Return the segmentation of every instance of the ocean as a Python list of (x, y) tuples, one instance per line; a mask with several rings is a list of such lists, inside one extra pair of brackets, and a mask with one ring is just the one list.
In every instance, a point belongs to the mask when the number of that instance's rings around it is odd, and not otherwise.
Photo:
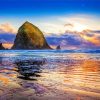
[[(0, 100), (100, 100), (100, 50), (1, 50), (0, 53)], [(26, 79), (23, 74), (22, 76), (19, 70), (18, 72), (18, 66), (15, 62), (21, 62), (25, 63), (31, 61), (44, 61), (46, 62), (40, 65), (37, 65), (38, 69), (36, 69), (40, 72), (35, 72), (35, 75), (31, 75), (31, 77)], [(24, 65), (30, 68), (30, 63), (26, 63), (28, 64)], [(32, 70), (35, 68), (31, 69)]]

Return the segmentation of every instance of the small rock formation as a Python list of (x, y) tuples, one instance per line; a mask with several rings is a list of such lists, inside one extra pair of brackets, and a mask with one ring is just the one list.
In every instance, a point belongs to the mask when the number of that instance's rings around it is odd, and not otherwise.
[(26, 79), (30, 79), (31, 76), (35, 76), (39, 74), (37, 73), (41, 73), (41, 67), (40, 66), (44, 65), (46, 63), (45, 59), (41, 59), (43, 60), (28, 60), (16, 61), (15, 63), (17, 66), (18, 70), (17, 70), (21, 76), (22, 77)]
[(39, 29), (39, 28), (32, 24), (26, 21), (19, 29), (15, 39), (14, 44), (12, 48), (13, 49), (51, 49), (47, 42), (46, 41), (46, 40), (43, 34)]
[(1, 42), (0, 44), (0, 50), (5, 50), (5, 49), (2, 44)]
[(61, 50), (61, 48), (59, 44), (56, 48), (57, 50)]

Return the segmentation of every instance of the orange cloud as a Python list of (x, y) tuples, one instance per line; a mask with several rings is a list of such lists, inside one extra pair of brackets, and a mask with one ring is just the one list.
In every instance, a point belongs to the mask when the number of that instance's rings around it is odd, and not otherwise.
[(88, 35), (89, 33), (82, 32), (84, 33), (80, 33), (81, 37), (86, 40), (97, 46), (100, 46), (100, 34), (92, 33), (91, 32), (90, 36)]
[(10, 33), (15, 34), (17, 31), (11, 24), (7, 23), (3, 24), (0, 24), (0, 33)]

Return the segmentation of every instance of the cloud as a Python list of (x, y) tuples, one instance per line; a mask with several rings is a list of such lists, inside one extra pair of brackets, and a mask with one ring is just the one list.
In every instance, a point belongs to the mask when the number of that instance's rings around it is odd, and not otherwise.
[(58, 44), (59, 45), (63, 48), (61, 49), (74, 49), (89, 48), (100, 48), (100, 33), (98, 33), (94, 31), (90, 31), (86, 32), (88, 31), (85, 31), (81, 32), (75, 32), (63, 33), (62, 35), (58, 36), (57, 35), (55, 36), (56, 35), (49, 36), (46, 38), (49, 44), (55, 46), (55, 48)]
[(5, 24), (0, 24), (0, 42), (2, 42), (4, 47), (7, 48), (11, 48), (11, 47), (13, 44), (17, 31), (10, 23), (3, 23)]
[(95, 45), (98, 46), (100, 46), (100, 33), (95, 32), (97, 33), (94, 32), (96, 31), (92, 31), (88, 32), (82, 32), (80, 33), (81, 37), (89, 42), (90, 42)]
[[(98, 17), (97, 16), (89, 15), (71, 15), (69, 16), (65, 16), (64, 18), (64, 16), (56, 18), (56, 20), (52, 22), (53, 21), (49, 22), (51, 21), (44, 23), (42, 23), (42, 27), (39, 29), (43, 29), (45, 33), (46, 36), (52, 36), (54, 37), (55, 35), (60, 37), (61, 35), (61, 38), (66, 37), (66, 34), (68, 38), (65, 39), (67, 40), (61, 41), (61, 44), (66, 44), (72, 46), (70, 45), (74, 46), (89, 47), (87, 46), (96, 47), (100, 47), (100, 27), (99, 23), (100, 21)], [(55, 44), (56, 39), (52, 40)], [(92, 31), (94, 30), (99, 30), (97, 31)], [(73, 43), (74, 40), (74, 45)], [(84, 30), (86, 31), (83, 31)], [(59, 39), (58, 40), (59, 42)], [(52, 44), (53, 46), (53, 43)]]
[(42, 23), (40, 23), (39, 26), (39, 28), (43, 31), (45, 36), (49, 36), (53, 34), (58, 35), (60, 35), (65, 32), (66, 28), (65, 29), (64, 25), (59, 23), (60, 24), (49, 22), (48, 23), (46, 22)]
[[(79, 29), (79, 25), (81, 28), (95, 30), (93, 29), (98, 30), (100, 30), (100, 24), (99, 26), (100, 22), (100, 21), (99, 17), (91, 15), (69, 15), (71, 16), (59, 17), (59, 19), (61, 22), (70, 23), (74, 25), (73, 30), (77, 29), (77, 25)], [(75, 28), (74, 29), (74, 27), (75, 27)], [(72, 28), (71, 27), (71, 29), (72, 29)]]
[(64, 25), (65, 27), (68, 26), (70, 27), (74, 27), (74, 25), (70, 23), (68, 23)]
[(56, 16), (52, 18), (51, 17), (47, 18), (49, 20), (44, 20), (43, 22), (41, 21), (42, 22), (37, 22), (37, 24), (42, 31), (43, 31), (45, 36), (52, 35), (52, 33), (57, 35), (61, 35), (67, 31), (76, 31), (80, 32), (87, 29), (94, 30), (100, 30), (100, 24), (99, 26), (100, 21), (98, 17), (93, 15), (68, 15), (64, 16)]
[(0, 33), (0, 42), (5, 43), (13, 43), (15, 38), (16, 34), (12, 34), (4, 33)]
[(17, 31), (12, 25), (8, 23), (3, 23), (5, 24), (0, 24), (0, 33), (9, 33), (13, 34), (17, 33)]

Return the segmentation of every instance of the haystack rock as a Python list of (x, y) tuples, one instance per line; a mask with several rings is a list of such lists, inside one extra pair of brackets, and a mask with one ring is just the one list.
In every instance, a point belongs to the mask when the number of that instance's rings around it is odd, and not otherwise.
[(46, 41), (46, 40), (43, 34), (39, 29), (39, 28), (32, 24), (28, 22), (25, 22), (19, 29), (15, 39), (14, 44), (12, 48), (13, 49), (51, 49), (47, 42)]

